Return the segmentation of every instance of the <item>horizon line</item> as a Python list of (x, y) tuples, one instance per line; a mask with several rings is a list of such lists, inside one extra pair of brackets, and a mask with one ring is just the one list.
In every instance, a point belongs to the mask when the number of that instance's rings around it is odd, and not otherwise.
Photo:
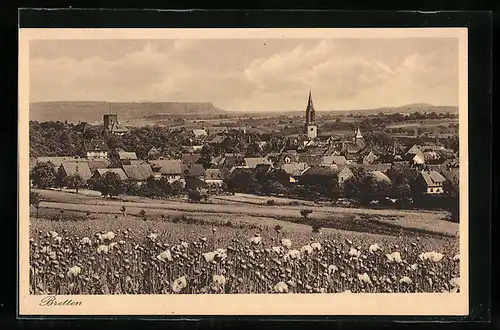
[[(93, 103), (105, 103), (109, 104), (116, 103), (130, 104), (151, 103), (205, 103), (210, 104), (215, 107), (225, 112), (298, 112), (304, 110), (263, 110), (229, 110), (221, 108), (210, 101), (150, 101), (146, 100), (138, 101), (118, 101), (88, 100), (53, 100), (49, 101), (30, 101), (29, 104), (54, 103), (70, 102)], [(407, 106), (422, 105), (433, 107), (459, 107), (459, 105), (452, 105), (448, 104), (444, 105), (438, 105), (432, 104), (425, 102), (415, 102), (401, 105), (392, 105), (376, 106), (369, 108), (365, 107), (361, 108), (328, 109), (326, 110), (315, 110), (318, 112), (348, 111), (371, 110), (389, 108), (403, 108)]]

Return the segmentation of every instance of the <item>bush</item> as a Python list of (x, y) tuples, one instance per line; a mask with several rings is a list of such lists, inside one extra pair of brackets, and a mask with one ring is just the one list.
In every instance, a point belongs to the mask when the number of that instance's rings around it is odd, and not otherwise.
[(197, 190), (192, 190), (188, 191), (188, 197), (189, 201), (197, 203), (198, 203), (205, 197)]
[(271, 199), (269, 201), (268, 199), (266, 203), (268, 206), (272, 206), (276, 205), (276, 204), (275, 200)]
[(322, 228), (323, 228), (323, 224), (319, 221), (315, 221), (311, 224), (312, 232), (315, 233), (319, 233)]
[(170, 218), (173, 223), (178, 223), (183, 222), (186, 218), (187, 217), (183, 214), (175, 214), (170, 217)]
[(307, 219), (308, 217), (313, 211), (309, 209), (301, 209), (300, 212), (301, 216), (305, 218), (303, 219)]

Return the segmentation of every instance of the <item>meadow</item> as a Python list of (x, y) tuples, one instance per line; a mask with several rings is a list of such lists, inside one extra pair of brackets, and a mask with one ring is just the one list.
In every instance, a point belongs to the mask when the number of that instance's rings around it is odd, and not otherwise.
[(210, 216), (177, 214), (148, 216), (63, 212), (58, 220), (31, 217), (30, 222), (30, 294), (171, 294), (238, 293), (313, 293), (362, 292), (459, 292), (458, 238), (415, 233), (399, 235), (389, 235), (325, 228), (314, 234), (308, 226), (283, 221), (281, 226), (255, 217), (252, 221), (233, 219), (229, 222), (215, 215)]

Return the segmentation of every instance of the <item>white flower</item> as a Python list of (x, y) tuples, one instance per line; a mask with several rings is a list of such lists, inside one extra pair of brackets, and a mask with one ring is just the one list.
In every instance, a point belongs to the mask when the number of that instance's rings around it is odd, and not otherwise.
[(370, 244), (369, 251), (370, 253), (374, 253), (379, 250), (381, 249), (379, 245), (376, 243), (371, 245)]
[(390, 254), (386, 254), (388, 261), (389, 262), (401, 263), (402, 261), (402, 260), (401, 256), (399, 252), (394, 252)]
[(173, 291), (177, 293), (181, 292), (187, 285), (187, 280), (185, 276), (184, 276), (177, 278), (172, 284), (171, 286)]
[(206, 252), (208, 253), (204, 253), (203, 255), (206, 261), (206, 262), (210, 262), (214, 260), (216, 253), (214, 252)]
[(281, 239), (281, 244), (283, 247), (290, 248), (292, 244), (292, 243), (290, 239), (283, 238), (285, 239)]
[(60, 236), (58, 236), (54, 238), (57, 243), (60, 243), (62, 241), (62, 237)]
[(59, 234), (57, 232), (53, 231), (49, 231), (49, 235), (50, 234), (52, 238), (55, 238), (59, 236)]
[(363, 283), (372, 284), (372, 282), (368, 274), (366, 272), (362, 274), (358, 274), (358, 279)]
[(180, 246), (185, 249), (186, 249), (190, 246), (189, 245), (187, 242), (183, 241), (181, 241)]
[(304, 246), (300, 249), (300, 253), (305, 254), (311, 254), (313, 251), (313, 249), (311, 245), (308, 244)]
[(345, 294), (348, 294), (352, 293), (351, 290), (345, 290), (345, 291), (341, 293)]
[(164, 262), (167, 261), (172, 261), (173, 259), (170, 251), (168, 250), (161, 252), (157, 257), (157, 259)]
[(114, 239), (116, 235), (111, 231), (109, 231), (104, 235), (102, 235), (102, 238), (105, 239), (110, 240)]
[(460, 258), (459, 254), (458, 254), (454, 256), (452, 260), (457, 261), (461, 260), (460, 259)]
[(318, 250), (318, 251), (322, 249), (320, 248), (322, 248), (320, 243), (318, 242), (313, 242), (315, 243), (311, 243), (310, 245), (313, 249), (314, 250)]
[(403, 277), (398, 281), (401, 283), (411, 284), (412, 282), (412, 281), (409, 277), (405, 276)]
[(292, 259), (299, 259), (300, 257), (300, 251), (299, 251), (295, 249), (293, 250), (289, 250), (285, 256), (284, 257), (285, 260)]
[(88, 237), (85, 237), (81, 239), (80, 243), (84, 245), (91, 245), (92, 242), (91, 241)]
[(459, 288), (460, 286), (460, 278), (458, 277), (454, 277), (456, 278), (452, 278), (449, 283), (452, 287), (456, 287)]
[(417, 270), (418, 268), (418, 264), (412, 264), (410, 267), (411, 270)]
[(157, 234), (151, 233), (151, 234), (146, 237), (150, 239), (153, 241), (155, 241), (158, 235)]
[(328, 268), (328, 274), (332, 274), (336, 272), (338, 269), (339, 268), (334, 265), (329, 265)]
[(419, 257), (422, 261), (429, 260), (433, 262), (439, 262), (444, 256), (444, 255), (438, 252), (433, 251), (431, 252), (420, 253)]
[(288, 291), (288, 287), (286, 283), (284, 282), (278, 282), (274, 287), (274, 291), (280, 293), (287, 293)]
[(97, 253), (100, 254), (102, 253), (107, 254), (109, 250), (108, 246), (106, 245), (101, 245), (97, 247)]
[(349, 256), (357, 258), (361, 255), (361, 252), (356, 249), (351, 247), (349, 252)]
[(257, 234), (251, 238), (250, 241), (252, 244), (257, 245), (261, 242), (262, 238), (260, 235)]
[(68, 269), (67, 276), (71, 278), (73, 277), (77, 277), (81, 272), (81, 268), (78, 266), (74, 266)]
[(223, 287), (225, 285), (226, 281), (225, 277), (222, 275), (213, 275), (213, 283)]

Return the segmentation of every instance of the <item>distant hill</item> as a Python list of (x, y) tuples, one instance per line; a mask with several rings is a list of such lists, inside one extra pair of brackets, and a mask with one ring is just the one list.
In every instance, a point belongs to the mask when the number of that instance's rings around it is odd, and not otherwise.
[(452, 113), (458, 114), (459, 112), (458, 106), (436, 106), (426, 103), (415, 103), (396, 107), (384, 107), (371, 109), (341, 110), (333, 110), (333, 112), (340, 112), (346, 114), (363, 114), (370, 115), (368, 114), (387, 113), (398, 113), (429, 112)]
[(135, 103), (129, 102), (119, 103), (111, 102), (113, 103), (94, 101), (57, 101), (53, 102), (36, 102), (30, 104), (30, 120), (45, 121), (61, 121), (76, 122), (81, 121), (92, 122), (101, 120), (104, 113), (110, 112), (118, 114), (120, 121), (128, 119), (132, 119), (149, 117), (161, 114), (175, 114), (179, 115), (186, 114), (223, 114), (227, 112), (219, 108), (208, 102), (139, 102)]

